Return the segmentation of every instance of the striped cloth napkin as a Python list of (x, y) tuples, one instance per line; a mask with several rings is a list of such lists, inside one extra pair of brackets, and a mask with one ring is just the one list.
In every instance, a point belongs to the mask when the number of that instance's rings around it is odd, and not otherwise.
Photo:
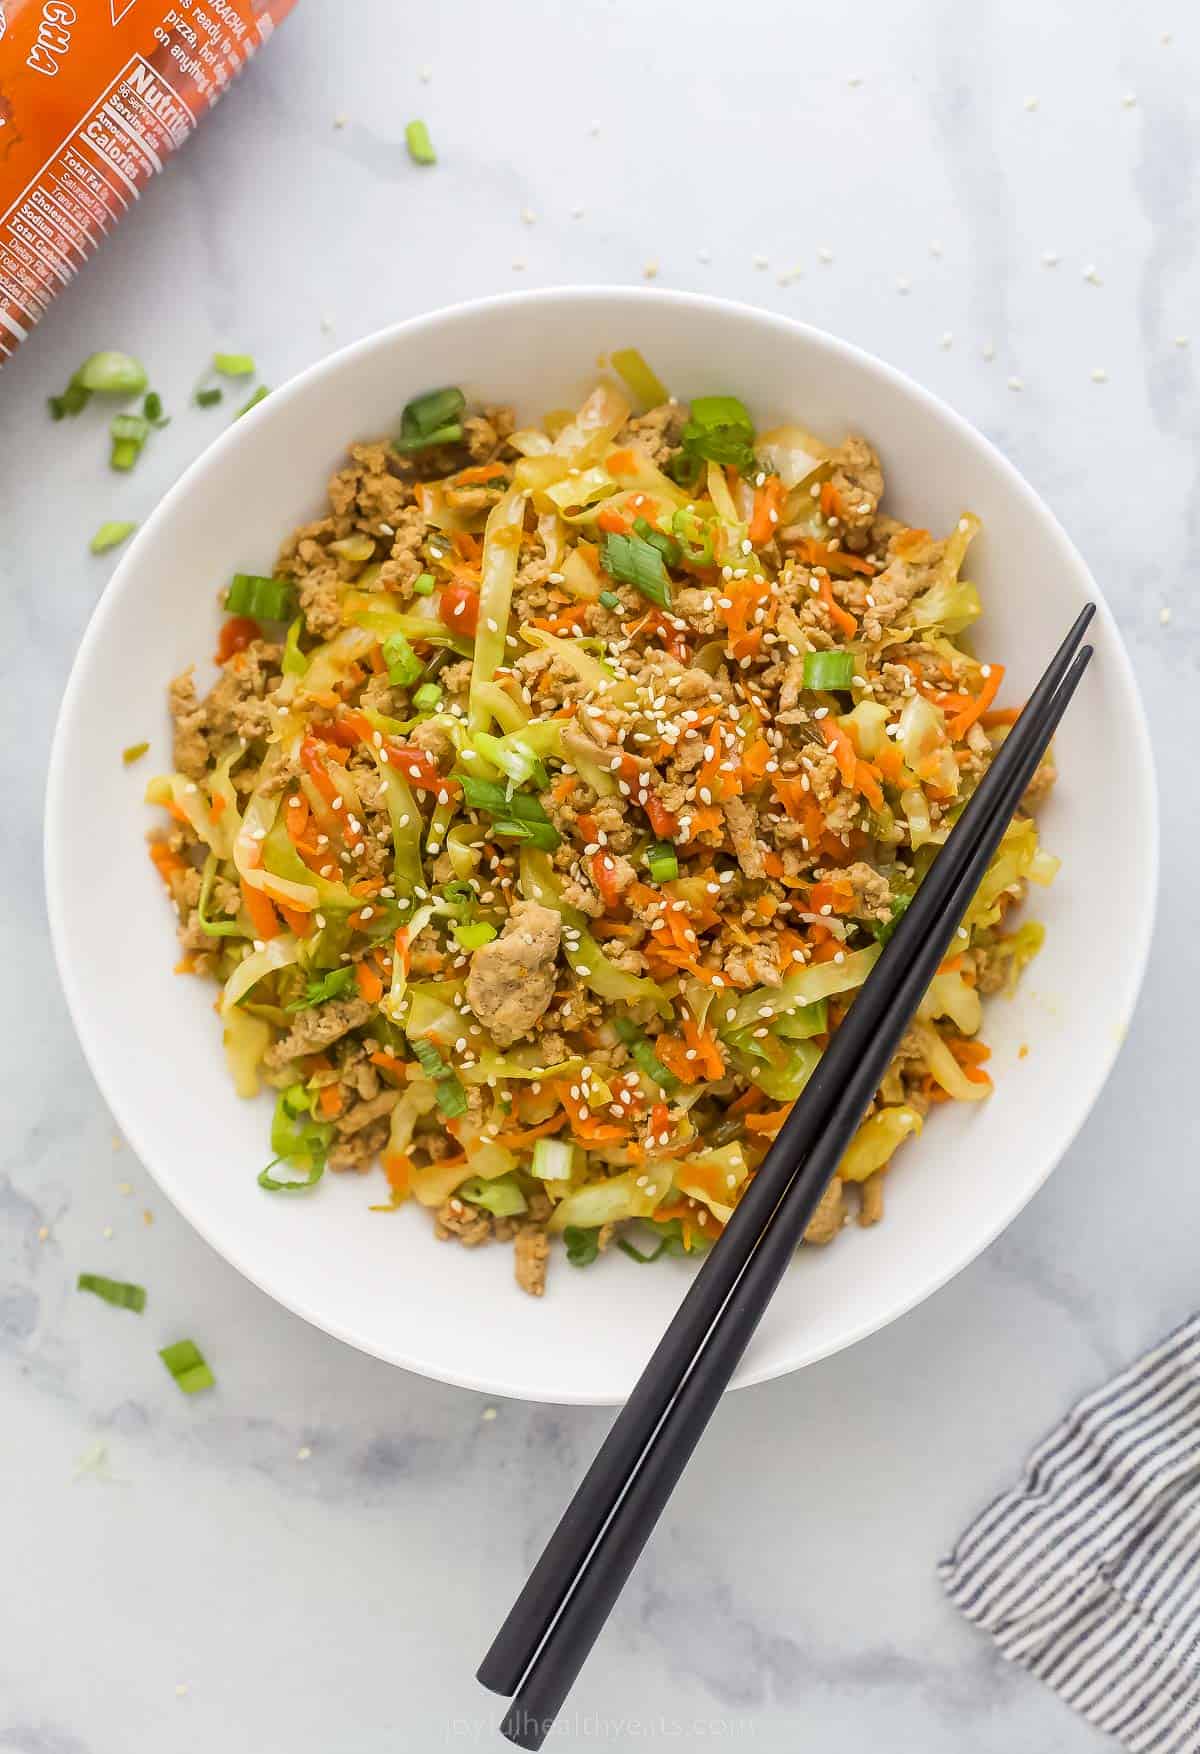
[(1109, 1385), (1085, 1398), (1030, 1458), (1022, 1480), (979, 1517), (938, 1569), (950, 1599), (970, 1620), (990, 1633), (1002, 1654), (1040, 1677), (1087, 1720), (1138, 1754), (1196, 1754), (1200, 1749), (1200, 1319), (1196, 1315)]

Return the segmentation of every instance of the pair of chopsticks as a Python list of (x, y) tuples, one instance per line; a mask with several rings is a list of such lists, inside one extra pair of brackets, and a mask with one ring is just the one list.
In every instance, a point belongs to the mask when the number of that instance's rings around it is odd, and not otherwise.
[(481, 1683), (513, 1700), (500, 1730), (523, 1749), (539, 1749), (735, 1369), (801, 1239), (930, 982), (936, 973), (1092, 655), (1080, 642), (1095, 610), (1089, 603), (1075, 622), (943, 847), (685, 1297), (478, 1670)]

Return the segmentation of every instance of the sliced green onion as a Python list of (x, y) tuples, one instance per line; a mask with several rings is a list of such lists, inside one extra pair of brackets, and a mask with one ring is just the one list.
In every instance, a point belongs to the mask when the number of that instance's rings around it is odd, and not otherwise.
[(215, 371), (222, 376), (237, 377), (253, 376), (256, 369), (255, 361), (252, 355), (241, 353), (227, 353), (219, 352), (214, 354), (212, 364)]
[(467, 1099), (463, 1086), (456, 1073), (446, 1064), (437, 1048), (428, 1039), (410, 1039), (410, 1044), (417, 1059), (429, 1078), (434, 1081), (437, 1104), (444, 1114), (451, 1118), (459, 1116), (467, 1111)]
[(506, 787), (497, 782), (463, 774), (460, 778), (465, 802), (469, 807), (509, 820), (553, 826), (538, 798), (530, 794), (515, 792), (510, 796)]
[(251, 410), (270, 394), (268, 387), (260, 385), (255, 389), (247, 400), (236, 412), (234, 419), (240, 418)]
[(527, 1202), (514, 1176), (508, 1174), (490, 1179), (476, 1176), (461, 1184), (456, 1191), (456, 1197), (463, 1199), (474, 1205), (482, 1207), (499, 1217), (514, 1216), (527, 1211)]
[(118, 546), (138, 528), (136, 522), (128, 521), (110, 521), (102, 524), (93, 535), (89, 544), (90, 551), (98, 556)]
[(670, 584), (659, 548), (636, 535), (605, 533), (600, 558), (603, 569), (612, 577), (633, 586), (644, 596), (661, 607), (669, 608), (671, 603)]
[(147, 388), (148, 376), (142, 363), (126, 353), (106, 349), (89, 356), (73, 375), (71, 382), (73, 387), (89, 392), (126, 395), (140, 393)]
[(221, 402), (223, 398), (223, 390), (217, 386), (198, 389), (195, 393), (194, 401), (199, 407), (206, 408), (214, 406)]
[(47, 404), (52, 418), (57, 422), (67, 416), (76, 416), (85, 408), (90, 400), (91, 392), (72, 382), (61, 395), (54, 395), (47, 398)]
[(894, 896), (892, 901), (890, 918), (883, 922), (871, 922), (869, 928), (881, 945), (885, 945), (890, 939), (913, 898), (911, 894), (901, 893)]
[(609, 590), (600, 592), (598, 600), (601, 605), (612, 611), (620, 611), (623, 607), (621, 600), (617, 594)]
[(460, 420), (467, 404), (462, 391), (454, 386), (429, 392), (410, 401), (402, 412), (400, 436), (393, 441), (394, 448), (403, 454), (413, 453), (439, 444), (456, 442), (464, 436)]
[(187, 1394), (195, 1393), (215, 1385), (215, 1377), (194, 1341), (186, 1339), (159, 1350), (159, 1355), (182, 1391)]
[(406, 687), (418, 679), (424, 668), (422, 661), (415, 653), (406, 635), (399, 631), (388, 636), (383, 642), (382, 650), (390, 684), (395, 687)]
[(426, 597), (433, 595), (435, 588), (434, 576), (426, 572), (419, 575), (414, 582), (412, 588), (415, 595)]
[[(539, 756), (518, 738), (510, 740), (498, 738), (490, 733), (479, 731), (472, 740), (472, 745), (480, 755), (494, 766), (499, 767), (517, 787), (532, 782), (542, 791), (549, 786), (549, 778)], [(505, 816), (514, 815), (507, 800), (504, 811)]]
[(495, 939), (497, 935), (496, 927), (487, 921), (472, 921), (452, 926), (452, 931), (456, 939), (463, 949), (472, 951)]
[(421, 685), (415, 692), (413, 696), (413, 704), (419, 710), (431, 710), (437, 707), (442, 699), (442, 688), (435, 683), (429, 682)]
[(303, 616), (297, 616), (288, 628), (281, 659), (281, 666), (284, 674), (299, 676), (305, 674), (310, 660), (300, 649), (299, 642), (303, 628)]
[(545, 851), (553, 851), (560, 844), (561, 838), (552, 823), (522, 820), (502, 819), (494, 822), (493, 831), (498, 838), (516, 840)]
[(79, 1273), (77, 1280), (77, 1290), (93, 1293), (114, 1306), (132, 1310), (137, 1313), (143, 1312), (146, 1304), (146, 1291), (142, 1286), (129, 1282), (118, 1281), (104, 1276), (90, 1273)]
[(641, 1070), (666, 1093), (671, 1094), (679, 1089), (679, 1081), (658, 1059), (649, 1040), (626, 1017), (614, 1018), (613, 1026), (619, 1038), (629, 1049), (630, 1055)]
[(140, 759), (148, 752), (150, 745), (148, 740), (125, 747), (122, 752), (122, 761), (124, 765), (131, 765)]
[(535, 1141), (532, 1162), (532, 1174), (538, 1178), (548, 1180), (568, 1180), (574, 1168), (575, 1148), (568, 1142), (552, 1138), (540, 1138)]
[(208, 907), (219, 861), (216, 854), (210, 852), (206, 860), (200, 891), (196, 903), (198, 924), (207, 935), (214, 937), (236, 936), (246, 938), (246, 934), (236, 920), (227, 919), (211, 920), (208, 916)]
[(158, 392), (152, 390), (147, 393), (143, 402), (143, 415), (151, 424), (160, 429), (170, 423), (169, 417), (164, 417), (162, 399)]
[(417, 164), (423, 166), (434, 165), (437, 161), (427, 126), (423, 120), (413, 120), (405, 126), (405, 139), (410, 158)]
[(804, 654), (802, 680), (804, 688), (818, 690), (841, 690), (849, 688), (853, 680), (855, 661), (854, 654), (847, 651), (825, 650), (808, 652)]
[(668, 567), (678, 565), (681, 557), (681, 548), (679, 543), (671, 536), (657, 529), (642, 515), (635, 519), (633, 526), (634, 533), (657, 549)]
[(110, 467), (124, 471), (133, 467), (149, 435), (150, 423), (141, 416), (125, 414), (115, 415), (110, 423)]
[(599, 1254), (598, 1240), (599, 1228), (587, 1228), (575, 1226), (566, 1226), (563, 1235), (568, 1261), (572, 1266), (583, 1267), (594, 1262)]
[(648, 408), (658, 406), (668, 400), (668, 392), (638, 349), (631, 348), (617, 350), (611, 354), (611, 363), (636, 398)]
[(698, 567), (706, 567), (713, 564), (714, 556), (712, 534), (693, 506), (678, 507), (672, 517), (672, 527), (681, 547), (681, 558), (689, 564)]
[(290, 620), (295, 613), (296, 599), (293, 583), (289, 580), (237, 572), (234, 576), (226, 596), (225, 607), (229, 613), (272, 621)]
[(652, 881), (661, 884), (678, 878), (679, 872), (678, 857), (674, 846), (666, 842), (655, 842), (650, 845), (646, 853), (647, 868)]
[(354, 985), (356, 978), (353, 966), (349, 965), (332, 970), (317, 980), (309, 980), (301, 997), (288, 1004), (285, 1008), (291, 1014), (346, 995)]
[(277, 1178), (270, 1173), (280, 1164), (288, 1162), (286, 1158), (276, 1158), (261, 1171), (256, 1179), (259, 1186), (268, 1192), (293, 1192), (306, 1190), (313, 1187), (322, 1179), (325, 1168), (324, 1155), (314, 1155), (309, 1161), (304, 1173), (293, 1177)]
[(427, 434), (410, 437), (402, 436), (393, 440), (393, 448), (401, 454), (416, 453), (443, 444), (454, 444), (463, 438), (463, 426), (457, 422), (452, 422)]

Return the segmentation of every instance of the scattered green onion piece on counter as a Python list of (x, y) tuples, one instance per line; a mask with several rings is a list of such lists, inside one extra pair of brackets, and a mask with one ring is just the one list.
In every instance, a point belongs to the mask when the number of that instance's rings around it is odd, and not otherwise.
[(150, 745), (148, 740), (125, 747), (122, 752), (122, 761), (124, 765), (131, 765), (140, 759), (149, 751)]
[(655, 407), (667, 401), (669, 393), (638, 349), (626, 348), (611, 353), (611, 363), (636, 398), (648, 408)]
[(426, 572), (419, 575), (413, 584), (413, 591), (415, 595), (426, 597), (431, 596), (435, 589), (435, 581), (433, 575)]
[(655, 842), (650, 845), (646, 853), (647, 868), (652, 881), (660, 884), (674, 880), (679, 876), (678, 857), (674, 846), (666, 842)]
[(260, 385), (255, 389), (247, 400), (237, 411), (234, 418), (240, 418), (251, 410), (270, 394), (268, 387)]
[(412, 120), (405, 127), (405, 138), (409, 156), (416, 165), (429, 166), (437, 162), (436, 156), (426, 123), (421, 120)]
[(130, 536), (137, 528), (136, 522), (128, 521), (110, 521), (102, 524), (93, 535), (89, 544), (90, 551), (97, 555), (105, 553), (118, 546)]
[(110, 467), (125, 472), (133, 467), (144, 446), (150, 430), (149, 422), (141, 416), (125, 414), (117, 414), (110, 423)]
[(256, 368), (254, 357), (248, 354), (219, 352), (214, 354), (212, 362), (213, 369), (222, 376), (239, 378), (254, 375)]
[(499, 1217), (514, 1216), (527, 1211), (527, 1202), (514, 1176), (510, 1174), (490, 1179), (476, 1176), (461, 1184), (456, 1191), (456, 1196), (474, 1205), (479, 1206)]
[(77, 1280), (77, 1290), (90, 1292), (116, 1307), (128, 1309), (140, 1314), (144, 1311), (146, 1303), (146, 1291), (142, 1286), (129, 1282), (118, 1281), (104, 1276), (90, 1273), (79, 1273)]
[(242, 573), (236, 573), (226, 595), (225, 608), (231, 614), (272, 621), (291, 620), (296, 608), (295, 591), (291, 580)]
[(437, 684), (430, 681), (421, 685), (415, 692), (412, 698), (414, 706), (423, 711), (435, 709), (440, 703), (442, 699), (442, 688)]
[(659, 1061), (648, 1038), (626, 1018), (620, 1017), (614, 1020), (613, 1026), (619, 1038), (628, 1048), (631, 1056), (639, 1069), (665, 1092), (669, 1094), (679, 1090), (679, 1080)]
[(170, 417), (164, 416), (162, 400), (158, 392), (153, 390), (146, 393), (143, 402), (143, 415), (155, 428), (161, 429), (170, 423)]
[(215, 1377), (194, 1341), (187, 1339), (175, 1343), (160, 1350), (159, 1355), (179, 1387), (186, 1394), (192, 1394), (215, 1385)]
[(199, 389), (195, 393), (194, 399), (197, 406), (204, 408), (215, 406), (223, 400), (223, 390), (218, 385)]
[(599, 1229), (574, 1226), (566, 1226), (563, 1235), (568, 1262), (573, 1266), (583, 1267), (596, 1261), (599, 1251), (598, 1239)]
[(125, 353), (114, 350), (105, 350), (90, 355), (72, 376), (71, 386), (95, 393), (129, 395), (145, 391), (148, 381), (148, 374), (140, 361)]
[(804, 688), (831, 691), (848, 689), (853, 681), (855, 660), (853, 652), (828, 650), (824, 651), (810, 651), (804, 654), (802, 683)]
[(549, 1180), (568, 1180), (572, 1174), (575, 1158), (575, 1147), (568, 1142), (552, 1138), (541, 1138), (535, 1141), (532, 1162), (532, 1174), (540, 1179)]
[(609, 590), (600, 592), (598, 600), (601, 605), (609, 610), (619, 612), (623, 607), (620, 597), (615, 593)]
[(453, 934), (462, 948), (469, 951), (477, 949), (495, 939), (497, 935), (497, 928), (488, 921), (470, 921), (463, 924), (455, 924), (452, 928)]
[(303, 628), (303, 616), (297, 616), (290, 625), (286, 636), (281, 661), (281, 666), (284, 674), (299, 676), (307, 671), (309, 660), (300, 648), (299, 641)]
[(636, 535), (605, 533), (600, 558), (603, 569), (614, 579), (631, 585), (649, 600), (664, 608), (671, 606), (670, 584), (660, 549)]
[(61, 395), (53, 395), (47, 398), (47, 404), (52, 418), (57, 422), (67, 416), (76, 416), (85, 408), (90, 400), (91, 392), (78, 385), (71, 383)]
[(422, 661), (415, 653), (404, 632), (396, 632), (385, 639), (382, 645), (382, 652), (388, 675), (389, 683), (394, 687), (407, 687), (420, 677), (424, 667)]

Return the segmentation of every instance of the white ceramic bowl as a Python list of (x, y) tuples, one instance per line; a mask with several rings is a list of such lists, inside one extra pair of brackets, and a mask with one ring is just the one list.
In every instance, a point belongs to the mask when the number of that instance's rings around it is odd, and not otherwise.
[[(382, 1179), (328, 1175), (312, 1198), (268, 1197), (254, 1179), (267, 1156), (268, 1102), (240, 1103), (227, 1080), (210, 986), (176, 977), (173, 920), (145, 850), (144, 776), (170, 766), (165, 690), (168, 677), (214, 650), (217, 590), (235, 570), (269, 570), (281, 536), (322, 507), (323, 486), (349, 440), (392, 430), (406, 398), (445, 381), (461, 384), (471, 398), (515, 402), (526, 416), (570, 404), (587, 389), (598, 357), (621, 345), (637, 345), (680, 397), (730, 390), (745, 399), (764, 428), (789, 416), (836, 438), (848, 429), (868, 435), (882, 455), (892, 509), (939, 532), (970, 507), (984, 520), (969, 566), (987, 605), (977, 647), (1010, 667), (1004, 698), (1019, 701), (1095, 585), (1078, 553), (1032, 490), (985, 440), (936, 399), (876, 360), (822, 333), (744, 306), (656, 290), (568, 289), (485, 300), (392, 327), (314, 366), (232, 427), (186, 472), (130, 546), (93, 616), (64, 696), (49, 775), (45, 841), (49, 911), (62, 981), (88, 1060), (122, 1130), (170, 1197), (208, 1241), (257, 1284), (317, 1326), (396, 1364), (488, 1392), (559, 1402), (614, 1402), (624, 1397), (684, 1289), (690, 1267), (677, 1261), (646, 1270), (616, 1253), (583, 1272), (556, 1258), (544, 1301), (516, 1289), (507, 1247), (473, 1252), (434, 1242), (425, 1212), (371, 1213)], [(1098, 655), (1059, 735), (1061, 783), (1043, 817), (1045, 844), (1064, 859), (1059, 881), (1035, 903), (1050, 932), (1016, 1000), (992, 1002), (985, 1032), (995, 1048), (996, 1093), (987, 1104), (939, 1111), (889, 1177), (887, 1222), (801, 1256), (778, 1293), (736, 1380), (743, 1385), (795, 1369), (866, 1336), (932, 1293), (985, 1247), (1018, 1213), (1065, 1151), (1098, 1094), (1130, 1018), (1147, 951), (1156, 885), (1157, 811), (1148, 736), (1128, 661), (1103, 604), (1094, 629)], [(149, 736), (152, 755), (124, 770), (119, 750)], [(1124, 930), (1112, 935), (1106, 918), (1111, 895), (1121, 895)]]

